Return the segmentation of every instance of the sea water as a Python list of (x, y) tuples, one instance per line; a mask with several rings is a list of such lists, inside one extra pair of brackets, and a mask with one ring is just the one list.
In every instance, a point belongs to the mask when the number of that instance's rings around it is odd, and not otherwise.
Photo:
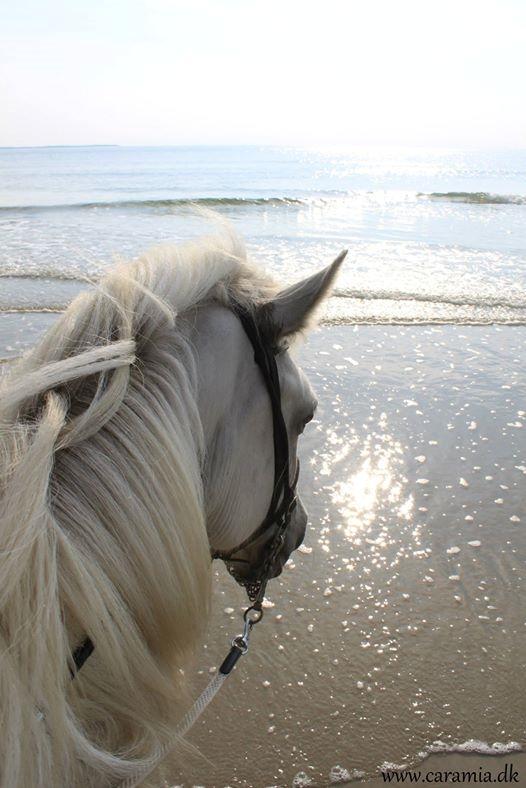
[(12, 315), (31, 312), (28, 340), (53, 318), (41, 316), (64, 306), (78, 289), (86, 286), (86, 277), (94, 279), (117, 257), (135, 257), (153, 244), (182, 240), (210, 231), (210, 221), (196, 214), (196, 207), (212, 209), (228, 219), (244, 238), (251, 256), (287, 282), (329, 263), (343, 247), (350, 250), (326, 319), (343, 323), (443, 322), (520, 324), (526, 322), (526, 151), (508, 152), (374, 149), (331, 150), (266, 147), (189, 147), (143, 148), (97, 146), (87, 147), (0, 149), (0, 328), (7, 337), (20, 322)]

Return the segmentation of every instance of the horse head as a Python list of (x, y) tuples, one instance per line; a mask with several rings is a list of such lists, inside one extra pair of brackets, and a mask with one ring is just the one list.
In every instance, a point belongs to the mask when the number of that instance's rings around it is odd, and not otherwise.
[[(268, 392), (267, 367), (258, 363), (251, 339), (231, 304), (208, 303), (197, 311), (193, 340), (198, 352), (200, 378), (199, 405), (206, 443), (204, 482), (207, 529), (213, 555), (224, 560), (230, 572), (238, 581), (249, 586), (258, 580), (266, 552), (280, 524), (271, 515), (280, 509), (280, 500), (275, 491), (280, 476), (287, 476), (295, 489), (299, 468), (297, 453), (298, 441), (306, 425), (313, 419), (317, 404), (316, 397), (306, 377), (289, 352), (290, 344), (312, 321), (318, 307), (328, 293), (344, 257), (344, 252), (328, 267), (252, 307), (252, 330), (258, 333), (262, 347), (274, 356), (279, 384), (279, 403), (273, 408), (273, 391)], [(307, 521), (307, 513), (300, 496), (294, 488), (290, 518), (284, 531), (282, 542), (268, 571), (269, 579), (278, 576), (290, 555), (303, 542)], [(281, 410), (284, 426), (283, 446), (278, 445), (276, 420)], [(288, 468), (276, 463), (276, 454), (281, 448)]]

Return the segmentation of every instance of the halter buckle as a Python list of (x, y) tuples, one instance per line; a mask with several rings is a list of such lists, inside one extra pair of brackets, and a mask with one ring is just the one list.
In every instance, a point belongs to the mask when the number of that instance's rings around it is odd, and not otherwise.
[(289, 504), (287, 508), (286, 515), (289, 519), (295, 509), (297, 504), (297, 496), (295, 493)]

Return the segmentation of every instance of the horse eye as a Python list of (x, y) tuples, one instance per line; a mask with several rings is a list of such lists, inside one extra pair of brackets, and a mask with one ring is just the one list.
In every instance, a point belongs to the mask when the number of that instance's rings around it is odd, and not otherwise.
[(307, 424), (313, 419), (314, 415), (314, 413), (312, 413), (309, 415), (301, 421), (299, 425), (298, 434), (302, 434)]

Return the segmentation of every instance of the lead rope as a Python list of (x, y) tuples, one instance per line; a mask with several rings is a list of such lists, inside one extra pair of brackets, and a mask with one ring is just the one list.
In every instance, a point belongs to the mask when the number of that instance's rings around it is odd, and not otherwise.
[(213, 699), (233, 669), (240, 657), (247, 653), (249, 645), (249, 637), (253, 626), (261, 620), (263, 616), (262, 602), (258, 600), (243, 613), (244, 626), (243, 633), (233, 638), (230, 650), (216, 673), (188, 711), (178, 724), (167, 742), (160, 746), (152, 756), (141, 764), (135, 773), (119, 784), (118, 788), (134, 788), (142, 783), (155, 769), (177, 744), (180, 738), (186, 735)]

